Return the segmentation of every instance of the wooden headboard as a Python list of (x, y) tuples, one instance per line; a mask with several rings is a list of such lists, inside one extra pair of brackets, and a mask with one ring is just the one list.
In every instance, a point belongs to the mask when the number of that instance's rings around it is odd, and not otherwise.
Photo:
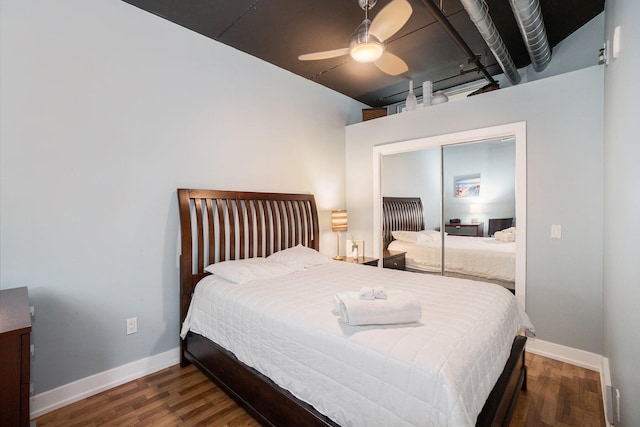
[(393, 239), (391, 232), (396, 230), (415, 231), (420, 231), (425, 228), (423, 206), (420, 197), (383, 197), (383, 249), (386, 249)]
[(318, 216), (314, 196), (306, 194), (291, 194), (182, 189), (178, 189), (178, 196), (181, 236), (180, 287), (180, 325), (184, 321), (190, 302), (192, 294), (198, 281), (209, 273), (204, 272), (205, 267), (216, 262), (265, 256), (299, 244), (319, 250), (319, 235)]

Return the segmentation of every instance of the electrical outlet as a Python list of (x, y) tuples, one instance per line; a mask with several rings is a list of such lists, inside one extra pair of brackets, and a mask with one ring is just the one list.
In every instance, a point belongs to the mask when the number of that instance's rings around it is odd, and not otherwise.
[(127, 327), (126, 331), (127, 335), (132, 334), (137, 332), (137, 317), (133, 317), (135, 318), (131, 318), (127, 319), (126, 323)]

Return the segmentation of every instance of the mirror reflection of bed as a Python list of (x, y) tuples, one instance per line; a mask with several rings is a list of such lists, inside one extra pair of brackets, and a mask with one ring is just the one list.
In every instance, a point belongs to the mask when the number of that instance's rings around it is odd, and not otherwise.
[(412, 152), (384, 156), (381, 167), (383, 206), (383, 249), (392, 252), (405, 252), (406, 270), (473, 279), (499, 284), (515, 292), (516, 260), (515, 225), (515, 141), (512, 137), (430, 148)]
[[(512, 227), (514, 218), (504, 218), (488, 219), (490, 236), (476, 237), (444, 233), (444, 243), (442, 231), (433, 229), (429, 230), (425, 229), (423, 206), (420, 197), (383, 197), (383, 248), (391, 252), (405, 252), (405, 264), (407, 270), (421, 273), (442, 274), (449, 276), (496, 283), (515, 292), (515, 227)], [(442, 246), (445, 254), (444, 272), (442, 268)]]

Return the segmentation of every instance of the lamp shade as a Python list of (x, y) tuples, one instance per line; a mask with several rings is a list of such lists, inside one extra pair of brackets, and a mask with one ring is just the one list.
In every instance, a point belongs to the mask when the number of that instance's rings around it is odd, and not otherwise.
[(332, 231), (336, 232), (347, 231), (348, 229), (348, 225), (347, 210), (332, 210), (332, 220), (331, 224), (332, 228)]

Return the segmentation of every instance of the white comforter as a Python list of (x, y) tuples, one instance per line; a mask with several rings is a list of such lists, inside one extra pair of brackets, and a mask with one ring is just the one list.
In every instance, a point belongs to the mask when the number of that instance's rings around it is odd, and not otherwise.
[[(488, 279), (494, 279), (515, 282), (515, 242), (500, 242), (493, 238), (489, 238), (447, 235), (445, 239), (445, 267), (446, 271), (476, 276)], [(440, 239), (432, 241), (413, 243), (395, 240), (389, 244), (389, 250), (406, 252), (406, 267), (428, 271), (440, 271), (441, 263), (441, 247), (442, 243)]]
[[(531, 327), (527, 317), (520, 309), (512, 294), (496, 285), (333, 261), (279, 278), (254, 281), (238, 285), (210, 275), (198, 284), (182, 332), (184, 336), (188, 330), (204, 335), (233, 352), (239, 360), (259, 371), (342, 426), (469, 426), (473, 425), (507, 360), (514, 337), (522, 326)], [(422, 302), (422, 317), (420, 323), (405, 325), (371, 326), (349, 326), (341, 323), (332, 311), (332, 297), (336, 292), (349, 291), (381, 284), (388, 290), (405, 290), (415, 293)]]

